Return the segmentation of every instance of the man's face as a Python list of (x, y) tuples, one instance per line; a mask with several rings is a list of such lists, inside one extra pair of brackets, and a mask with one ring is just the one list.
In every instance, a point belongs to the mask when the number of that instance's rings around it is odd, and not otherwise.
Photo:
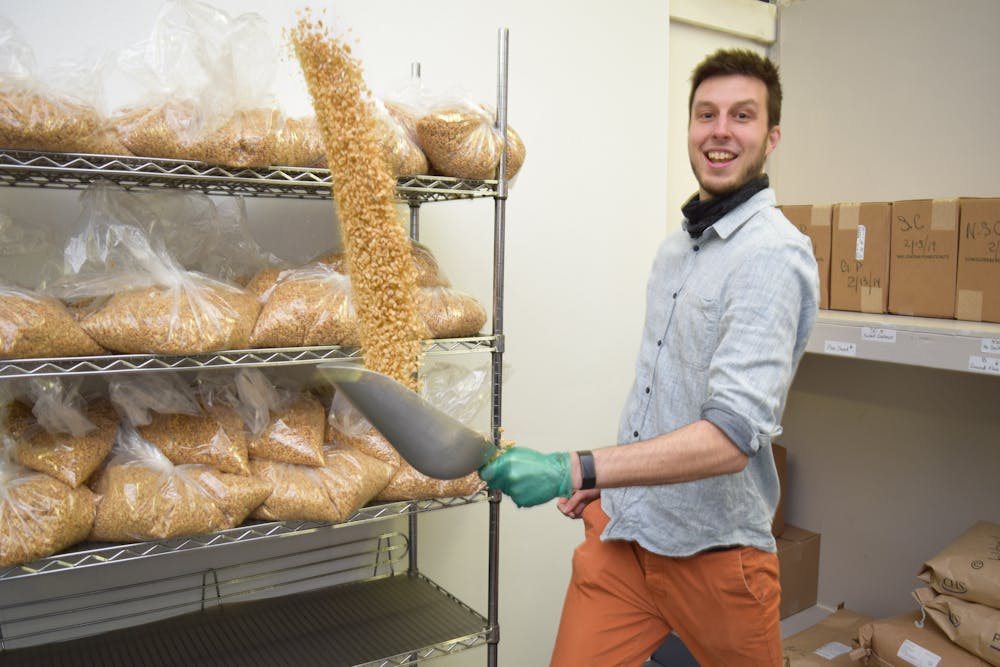
[(766, 159), (780, 139), (780, 129), (776, 126), (768, 131), (766, 86), (760, 79), (742, 75), (727, 75), (705, 79), (696, 90), (692, 104), (688, 135), (688, 150), (692, 169), (700, 187), (701, 200), (726, 195), (761, 174)]

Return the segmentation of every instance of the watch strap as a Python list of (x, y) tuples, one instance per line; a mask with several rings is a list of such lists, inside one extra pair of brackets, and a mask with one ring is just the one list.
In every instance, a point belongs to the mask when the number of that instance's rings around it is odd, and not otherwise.
[(581, 484), (580, 489), (584, 490), (596, 488), (596, 471), (594, 458), (591, 450), (582, 450), (577, 452), (581, 473)]

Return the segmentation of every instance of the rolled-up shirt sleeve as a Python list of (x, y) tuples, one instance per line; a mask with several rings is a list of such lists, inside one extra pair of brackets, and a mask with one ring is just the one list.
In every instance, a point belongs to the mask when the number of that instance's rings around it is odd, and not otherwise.
[(787, 394), (815, 317), (818, 294), (818, 279), (815, 260), (807, 242), (800, 245), (781, 244), (759, 248), (744, 258), (739, 267), (732, 272), (724, 288), (718, 345), (710, 363), (708, 396), (701, 408), (701, 418), (719, 427), (742, 452), (751, 457), (781, 433), (781, 419)]

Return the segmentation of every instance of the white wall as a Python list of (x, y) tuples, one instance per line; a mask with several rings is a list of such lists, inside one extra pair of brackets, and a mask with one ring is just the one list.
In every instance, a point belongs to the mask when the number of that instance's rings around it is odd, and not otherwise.
[(774, 6), (754, 0), (676, 0), (669, 5), (671, 13), (669, 59), (668, 175), (667, 204), (669, 230), (679, 228), (681, 221), (680, 208), (699, 189), (691, 168), (687, 148), (688, 105), (691, 72), (704, 57), (720, 48), (741, 48), (764, 54), (775, 38), (776, 11)]
[[(1000, 125), (994, 121), (1000, 100), (998, 85), (1000, 4), (992, 0), (812, 0), (792, 3), (780, 12), (779, 56), (785, 94), (782, 143), (771, 159), (770, 173), (782, 203), (822, 203), (964, 196), (1000, 196), (1000, 165), (992, 156), (1000, 142)], [(996, 378), (807, 354), (794, 383), (785, 415), (783, 443), (789, 450), (788, 522), (822, 533), (819, 601), (829, 606), (844, 601), (849, 607), (878, 617), (916, 608), (908, 593), (920, 583), (915, 576), (919, 566), (978, 519), (1000, 522), (1000, 446), (1000, 413), (996, 409), (1000, 383)]]
[[(505, 321), (509, 375), (503, 402), (505, 435), (524, 446), (553, 451), (613, 444), (619, 409), (629, 382), (642, 318), (645, 276), (665, 227), (668, 3), (655, 0), (631, 1), (627, 8), (594, 0), (511, 1), (504, 3), (367, 1), (323, 4), (357, 36), (369, 86), (377, 93), (391, 90), (408, 76), (411, 61), (421, 61), (426, 86), (461, 85), (483, 101), (495, 100), (496, 28), (511, 27), (509, 120), (527, 143), (527, 160), (512, 189), (508, 206)], [(507, 500), (502, 511), (500, 596), (502, 665), (539, 665), (548, 661), (574, 545), (582, 538), (582, 525), (563, 518), (553, 506), (519, 511)], [(36, 44), (47, 45), (39, 59), (47, 62), (131, 44), (147, 34), (159, 3), (104, 0), (87, 3), (50, 0), (40, 3), (5, 3), (2, 11)], [(480, 611), (485, 611), (486, 505), (421, 517), (421, 568)], [(433, 248), (453, 283), (490, 304), (492, 201), (425, 205), (420, 237)], [(271, 201), (249, 202), (250, 223), (262, 242), (289, 257), (304, 257), (335, 238), (329, 203)], [(0, 206), (44, 224), (60, 224), (73, 214), (75, 194), (1, 188)], [(295, 10), (312, 2), (281, 3), (258, 0), (219, 0), (214, 4), (230, 12), (257, 11), (273, 24), (275, 35), (295, 22)], [(308, 108), (303, 86), (296, 80), (294, 62), (281, 64), (282, 104), (294, 112)], [(483, 651), (471, 651), (440, 661), (444, 664), (483, 664)]]

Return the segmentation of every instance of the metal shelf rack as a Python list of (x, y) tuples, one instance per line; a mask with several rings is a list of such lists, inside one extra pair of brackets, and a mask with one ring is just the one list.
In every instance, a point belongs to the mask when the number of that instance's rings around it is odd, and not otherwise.
[[(274, 537), (301, 535), (425, 512), (449, 508), (483, 501), (487, 498), (483, 492), (472, 496), (371, 504), (360, 509), (342, 523), (334, 524), (303, 521), (249, 521), (238, 527), (206, 534), (166, 540), (158, 540), (124, 544), (82, 544), (64, 552), (19, 565), (0, 568), (0, 582), (51, 573), (122, 562), (162, 555), (229, 545)], [(0, 603), (0, 612), (6, 609)]]
[[(0, 572), (0, 661), (5, 665), (132, 664), (222, 665), (277, 664), (394, 667), (485, 645), (489, 667), (498, 665), (499, 492), (465, 498), (371, 505), (337, 528), (404, 516), (409, 520), (404, 550), (410, 566), (405, 573), (384, 572), (386, 553), (398, 551), (380, 538), (376, 547), (363, 553), (375, 557), (371, 576), (326, 588), (222, 605), (221, 583), (240, 583), (242, 576), (220, 583), (217, 571), (184, 573), (201, 577), (194, 611), (146, 623), (121, 614), (115, 618), (143, 624), (121, 629), (99, 627), (88, 619), (70, 627), (73, 639), (35, 645), (33, 639), (50, 633), (47, 611), (30, 617), (44, 629), (29, 628), (23, 642), (11, 641), (8, 625), (19, 618), (24, 603), (6, 593), (27, 590), (32, 600), (35, 584), (55, 574), (55, 583), (37, 586), (41, 591), (62, 581), (61, 574), (101, 565), (141, 565), (148, 557), (184, 553), (277, 537), (308, 537), (332, 526), (289, 522), (252, 522), (235, 529), (189, 539), (112, 546), (90, 545)], [(64, 190), (82, 188), (96, 181), (109, 181), (129, 190), (167, 188), (194, 190), (210, 195), (306, 199), (332, 199), (329, 170), (282, 167), (234, 169), (193, 161), (124, 156), (11, 151), (0, 148), (0, 186)], [(396, 200), (409, 205), (411, 236), (417, 240), (420, 205), (431, 202), (492, 198), (494, 205), (492, 332), (488, 336), (428, 341), (428, 353), (488, 352), (491, 356), (491, 429), (494, 440), (499, 442), (501, 423), (504, 251), (507, 190), (506, 170), (508, 30), (501, 27), (498, 36), (497, 130), (505, 138), (496, 180), (476, 180), (424, 175), (399, 177)], [(489, 504), (487, 612), (483, 617), (422, 575), (416, 566), (417, 515), (426, 511), (483, 501)], [(360, 359), (357, 349), (327, 347), (230, 351), (192, 356), (130, 355), (0, 361), (0, 381), (13, 378), (239, 367), (305, 365), (333, 359)], [(97, 585), (109, 578), (101, 567), (94, 569)], [(155, 594), (141, 594), (134, 601), (147, 603)], [(48, 599), (77, 601), (74, 593)], [(165, 602), (151, 611), (174, 609)], [(213, 588), (217, 594), (214, 607), (209, 604)], [(84, 612), (110, 604), (102, 601)]]
[[(236, 169), (194, 161), (155, 158), (102, 155), (0, 150), (0, 185), (71, 189), (82, 188), (96, 181), (110, 181), (126, 189), (168, 188), (198, 190), (206, 194), (309, 199), (331, 199), (331, 179), (329, 170), (286, 167), (271, 167), (251, 169)], [(498, 181), (463, 179), (439, 176), (415, 175), (400, 177), (397, 182), (397, 196), (400, 201), (415, 204), (428, 202), (489, 197), (497, 196)]]
[[(489, 633), (486, 619), (421, 575), (400, 574), (385, 578), (258, 601), (242, 602), (190, 613), (175, 618), (68, 642), (51, 644), (43, 647), (10, 650), (3, 655), (5, 667), (61, 667), (104, 664), (131, 665), (242, 667), (249, 665), (296, 665), (300, 667), (395, 667), (456, 653), (484, 645)], [(329, 633), (331, 624), (351, 629), (349, 633)]]
[[(302, 562), (293, 568), (280, 568), (278, 556), (219, 567), (199, 574), (154, 576), (142, 583), (33, 598), (19, 604), (0, 606), (7, 623), (0, 637), (4, 665), (154, 664), (161, 665), (240, 665), (255, 664), (338, 665), (402, 665), (479, 646), (488, 639), (489, 621), (420, 573), (403, 570), (410, 545), (406, 535), (393, 532), (306, 549), (295, 554)], [(159, 606), (136, 613), (102, 595), (129, 588), (134, 600), (159, 600)], [(87, 632), (83, 638), (23, 646), (23, 640), (67, 630)], [(287, 593), (290, 587), (306, 582), (321, 583), (304, 591)], [(293, 578), (274, 581), (274, 572), (293, 573)], [(107, 623), (118, 623), (119, 629), (100, 631)]]
[[(133, 354), (37, 359), (24, 359), (0, 361), (0, 379), (20, 377), (42, 377), (118, 373), (193, 370), (228, 368), (271, 367), (315, 364), (322, 361), (339, 360), (361, 360), (361, 351), (355, 347), (321, 346), (320, 347), (276, 348), (222, 351), (208, 354), (177, 356), (146, 354)], [(425, 345), (425, 352), (430, 355), (493, 352), (496, 348), (497, 336), (486, 335), (476, 337), (430, 340)]]

